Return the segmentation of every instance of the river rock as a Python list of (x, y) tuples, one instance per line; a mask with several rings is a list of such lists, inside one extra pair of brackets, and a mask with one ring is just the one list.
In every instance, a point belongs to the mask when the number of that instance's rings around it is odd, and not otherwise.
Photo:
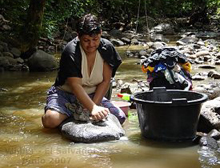
[(204, 132), (208, 133), (209, 132), (213, 129), (215, 129), (219, 130), (220, 128), (220, 114), (218, 109), (220, 109), (220, 97), (215, 98), (206, 102), (202, 105), (200, 118), (198, 126), (198, 131)]
[(11, 51), (12, 55), (13, 53), (14, 58), (19, 58), (21, 54), (21, 51), (20, 50), (16, 48), (12, 48)]
[(174, 30), (172, 26), (168, 23), (162, 23), (152, 28), (150, 32), (160, 33), (167, 34), (174, 34)]
[(193, 90), (198, 92), (207, 94), (209, 99), (211, 100), (216, 98), (220, 96), (220, 89), (219, 84), (215, 83), (211, 84), (200, 84), (194, 87)]
[(125, 133), (121, 125), (118, 120), (113, 114), (109, 114), (106, 120), (105, 121), (95, 122), (90, 122), (92, 121), (86, 122), (78, 121), (74, 121), (72, 117), (66, 120), (60, 125), (60, 129), (63, 136), (72, 141), (77, 142), (91, 143), (105, 141), (115, 140), (119, 140), (120, 138), (121, 137), (125, 135)]
[(155, 49), (162, 48), (167, 46), (167, 44), (163, 42), (154, 42), (152, 48)]
[(218, 149), (218, 145), (217, 141), (213, 138), (208, 136), (205, 136), (201, 138), (200, 141), (200, 146), (207, 146), (209, 148), (216, 150)]
[(220, 132), (218, 130), (214, 129), (208, 133), (208, 136), (214, 138), (215, 140), (219, 140), (220, 138)]
[(28, 60), (28, 65), (30, 69), (30, 71), (49, 71), (57, 69), (58, 65), (56, 60), (53, 56), (53, 55), (48, 54), (41, 50), (37, 50)]
[(192, 36), (187, 36), (182, 38), (177, 41), (177, 44), (182, 44), (180, 45), (187, 44), (192, 44), (197, 43), (198, 39), (195, 35), (190, 35)]
[(218, 71), (211, 70), (210, 72), (209, 70), (208, 77), (210, 77), (216, 79), (220, 79), (220, 73), (216, 72)]
[(196, 53), (196, 57), (205, 56), (206, 55), (210, 55), (209, 51), (205, 50), (207, 51), (200, 51)]
[(198, 74), (194, 74), (196, 75), (192, 76), (192, 80), (197, 81), (204, 80), (208, 77), (205, 76), (202, 76)]
[(120, 41), (122, 41), (127, 44), (130, 44), (131, 42), (132, 41), (128, 38), (124, 37), (120, 39), (122, 40)]
[(125, 43), (119, 39), (111, 39), (110, 41), (116, 46), (121, 46), (125, 45)]
[(217, 67), (214, 65), (209, 65), (203, 64), (205, 65), (199, 65), (198, 68), (209, 69), (215, 69)]
[(6, 68), (10, 66), (10, 64), (8, 60), (9, 59), (7, 59), (4, 57), (0, 57), (0, 67)]

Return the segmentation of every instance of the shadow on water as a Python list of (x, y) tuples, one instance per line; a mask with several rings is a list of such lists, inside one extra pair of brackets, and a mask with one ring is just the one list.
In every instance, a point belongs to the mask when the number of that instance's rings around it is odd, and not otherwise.
[(180, 148), (192, 147), (198, 145), (198, 144), (192, 141), (184, 141), (180, 142), (174, 141), (170, 141), (158, 140), (146, 138), (141, 135), (141, 133), (138, 133), (134, 134), (128, 137), (129, 141), (130, 141), (137, 144), (144, 146), (146, 146), (154, 148), (178, 148), (182, 149)]

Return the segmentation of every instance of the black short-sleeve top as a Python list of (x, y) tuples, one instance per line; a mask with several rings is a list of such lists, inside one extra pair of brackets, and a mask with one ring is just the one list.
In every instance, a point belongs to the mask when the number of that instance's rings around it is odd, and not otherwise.
[[(67, 44), (63, 51), (61, 56), (59, 69), (57, 77), (54, 86), (59, 86), (63, 85), (68, 77), (77, 77), (82, 78), (81, 67), (82, 56), (81, 54), (79, 41), (78, 36), (71, 41)], [(98, 50), (100, 54), (104, 61), (108, 63), (112, 68), (113, 72), (112, 73), (112, 77), (114, 77), (117, 69), (121, 63), (122, 62), (121, 58), (118, 53), (115, 49), (113, 45), (109, 40), (102, 38), (100, 40), (100, 44), (98, 48)]]

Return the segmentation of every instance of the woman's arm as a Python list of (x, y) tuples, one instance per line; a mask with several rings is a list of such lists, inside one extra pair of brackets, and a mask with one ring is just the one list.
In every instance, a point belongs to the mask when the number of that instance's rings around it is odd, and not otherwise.
[(104, 61), (103, 72), (103, 81), (98, 85), (97, 86), (94, 97), (93, 98), (93, 102), (98, 105), (99, 105), (102, 99), (106, 94), (109, 88), (110, 83), (112, 74), (112, 68), (105, 62)]
[(67, 83), (70, 87), (73, 93), (84, 107), (84, 108), (88, 109), (91, 113), (91, 117), (92, 116), (94, 120), (100, 120), (106, 117), (109, 112), (110, 111), (106, 108), (99, 106), (96, 105), (91, 99), (85, 91), (82, 86), (82, 82), (81, 78), (75, 77), (70, 77), (68, 78), (67, 79)]

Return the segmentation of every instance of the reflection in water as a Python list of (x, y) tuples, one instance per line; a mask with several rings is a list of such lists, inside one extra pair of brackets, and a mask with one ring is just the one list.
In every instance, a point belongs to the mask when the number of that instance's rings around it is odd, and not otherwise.
[(217, 168), (220, 164), (220, 150), (216, 151), (212, 150), (212, 149), (205, 146), (201, 147), (198, 151), (199, 155), (199, 161), (200, 161), (202, 165), (201, 167), (204, 168), (216, 167)]
[[(200, 161), (204, 165), (202, 161), (210, 163), (202, 158), (201, 153), (197, 153), (198, 146), (190, 144), (185, 145), (146, 140), (141, 136), (138, 121), (136, 110), (130, 110), (131, 114), (124, 126), (127, 138), (119, 141), (113, 141), (101, 143), (88, 144), (74, 143), (70, 142), (62, 137), (58, 130), (50, 130), (42, 127), (41, 120), (46, 97), (46, 91), (53, 83), (56, 72), (38, 73), (22, 73), (24, 72), (11, 73), (5, 72), (0, 75), (0, 87), (9, 91), (0, 91), (0, 161), (1, 159), (0, 167), (9, 168), (9, 167), (28, 168), (36, 167), (45, 168), (53, 168), (57, 167), (62, 168), (66, 167), (77, 168), (81, 167), (98, 168), (120, 168), (124, 167), (129, 168), (148, 168), (197, 168), (201, 167)], [(130, 81), (133, 77), (145, 80), (145, 77), (140, 70), (135, 59), (127, 59), (122, 65), (117, 73), (116, 78), (124, 79)], [(215, 155), (215, 159), (219, 159), (219, 156)]]

